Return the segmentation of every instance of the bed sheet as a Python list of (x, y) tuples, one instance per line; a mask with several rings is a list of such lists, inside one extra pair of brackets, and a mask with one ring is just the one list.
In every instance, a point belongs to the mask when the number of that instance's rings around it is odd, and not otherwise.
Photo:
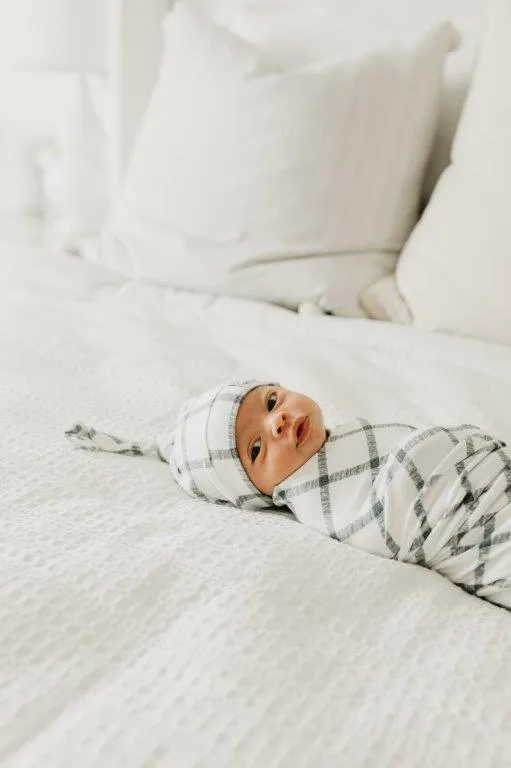
[(511, 616), (507, 612), (468, 595), (438, 575), (413, 566), (380, 560), (345, 547), (294, 522), (288, 515), (219, 509), (185, 497), (161, 462), (80, 451), (65, 441), (62, 432), (76, 417), (126, 436), (146, 437), (170, 425), (182, 399), (231, 376), (269, 377), (314, 396), (324, 407), (327, 424), (355, 415), (420, 422), (473, 422), (511, 441), (511, 349), (369, 321), (302, 317), (279, 308), (233, 299), (215, 299), (124, 282), (97, 266), (36, 249), (11, 248), (0, 253), (0, 404), (2, 423), (0, 490), (0, 757), (1, 766), (139, 768), (143, 766), (309, 768), (463, 765), (467, 768), (507, 768), (511, 763)]

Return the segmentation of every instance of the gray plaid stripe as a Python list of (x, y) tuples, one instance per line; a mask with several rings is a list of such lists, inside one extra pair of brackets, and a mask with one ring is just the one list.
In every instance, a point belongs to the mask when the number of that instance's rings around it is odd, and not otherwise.
[(375, 519), (375, 515), (381, 511), (378, 504), (371, 506), (370, 510), (357, 518), (352, 522), (335, 533), (335, 538), (342, 542), (350, 538), (371, 524)]
[(412, 459), (410, 457), (404, 450), (400, 449), (395, 454), (396, 461), (400, 463), (405, 468), (417, 491), (419, 491), (424, 487), (425, 483), (423, 478)]
[[(481, 524), (476, 526), (475, 530), (480, 529), (483, 533), (481, 540), (477, 546), (482, 546), (484, 548), (505, 543), (511, 540), (511, 532), (493, 533), (495, 522), (495, 513), (492, 513), (481, 518)], [(460, 555), (464, 554), (468, 551), (473, 550), (475, 545), (473, 542), (465, 545), (462, 544), (456, 548), (456, 555)], [(477, 579), (482, 583), (482, 578)], [(489, 533), (485, 534), (488, 529)]]
[(506, 478), (506, 485), (505, 492), (508, 498), (508, 500), (511, 504), (511, 462), (508, 455), (500, 448), (497, 453), (503, 464), (503, 468)]
[(487, 520), (483, 530), (483, 536), (477, 549), (477, 558), (478, 562), (474, 574), (474, 584), (484, 584), (484, 572), (488, 558), (490, 555), (492, 544), (492, 540), (491, 536), (495, 528), (495, 516), (493, 515)]
[[(387, 479), (384, 489), (386, 491), (400, 467), (404, 467), (418, 492), (424, 487), (425, 483), (417, 468), (403, 448), (393, 454), (394, 458), (387, 468)], [(420, 498), (417, 498), (414, 503), (414, 511), (419, 524), (420, 532), (413, 543), (413, 556), (419, 565), (425, 561), (423, 545), (427, 537), (431, 532), (431, 528), (427, 519), (427, 514)], [(384, 504), (379, 500), (379, 505), (375, 510), (379, 524), (380, 530), (387, 546), (395, 559), (399, 557), (400, 548), (390, 535), (385, 525), (384, 514)], [(446, 431), (442, 427), (432, 427), (417, 434), (406, 443), (407, 450), (420, 444), (436, 433)]]
[[(460, 506), (469, 507), (468, 512), (474, 497), (472, 488), (464, 462), (457, 462), (455, 466), (461, 484), (466, 494), (459, 504), (455, 504), (452, 510), (448, 511), (448, 516), (451, 517), (459, 510)], [(466, 514), (457, 531), (451, 538), (447, 544), (449, 555), (455, 557), (458, 553), (459, 543), (469, 529), (468, 514)]]
[(213, 465), (211, 459), (207, 457), (202, 459), (186, 460), (186, 457), (184, 462), (179, 463), (175, 460), (175, 465), (180, 472), (188, 472), (193, 470), (202, 469), (210, 469)]
[[(182, 415), (177, 426), (184, 426), (193, 417), (199, 414), (210, 410), (212, 402), (208, 401), (202, 404), (192, 407), (188, 407)], [(231, 402), (234, 404), (241, 399), (240, 396), (229, 393), (220, 393), (215, 398), (215, 400), (226, 402)]]
[[(466, 459), (462, 461), (457, 462), (455, 466), (462, 486), (465, 491), (465, 496), (461, 501), (454, 505), (452, 509), (447, 512), (447, 516), (451, 517), (458, 512), (461, 507), (465, 507), (466, 513), (465, 518), (460, 524), (457, 530), (445, 545), (446, 552), (449, 556), (454, 557), (465, 552), (467, 548), (463, 545), (462, 541), (466, 534), (470, 529), (469, 517), (471, 512), (475, 509), (480, 499), (492, 485), (490, 484), (474, 490), (469, 479), (469, 472), (465, 465)], [(488, 449), (485, 446), (476, 450), (472, 441), (471, 448), (471, 452), (467, 458), (471, 458), (481, 453), (487, 453)], [(509, 466), (509, 462), (504, 452), (499, 451), (499, 455), (504, 464)], [(482, 440), (490, 441), (498, 445), (494, 438), (485, 435), (481, 435)], [(510, 486), (511, 473), (506, 481), (508, 490)]]
[(363, 427), (367, 444), (369, 458), (369, 462), (371, 470), (372, 484), (374, 484), (374, 481), (378, 473), (378, 459), (379, 459), (376, 440), (373, 427), (369, 423), (362, 419)]
[[(426, 511), (420, 497), (416, 497), (414, 504), (414, 512), (418, 522), (420, 531), (412, 545), (413, 556), (418, 565), (425, 562), (425, 556), (423, 546), (427, 538), (431, 533), (432, 529), (429, 523)], [(417, 492), (421, 491), (426, 485), (423, 478), (414, 463), (404, 451), (400, 450), (396, 455), (397, 459), (406, 470), (410, 478), (414, 484)]]
[[(183, 472), (187, 473), (190, 479), (191, 490), (192, 490), (195, 496), (204, 501), (210, 501), (209, 497), (201, 491), (196, 482), (195, 479), (191, 473), (191, 466), (192, 462), (188, 459), (187, 436), (187, 431), (185, 428), (183, 431), (181, 444), (184, 461), (180, 467), (177, 467), (178, 472)], [(185, 420), (189, 421), (190, 416), (189, 415), (190, 408), (188, 408), (185, 413)]]
[[(459, 582), (456, 583), (466, 592), (472, 595), (484, 597), (483, 591), (487, 591), (488, 588), (499, 589), (511, 589), (511, 579), (503, 578), (499, 578), (494, 580), (483, 583), (476, 582), (472, 585)], [(511, 609), (506, 606), (500, 606), (506, 610), (511, 611)]]
[(493, 533), (491, 536), (491, 541), (492, 545), (498, 545), (506, 543), (511, 541), (511, 532), (504, 532), (502, 533)]
[[(485, 570), (486, 565), (491, 553), (491, 549), (492, 545), (497, 543), (493, 535), (495, 528), (495, 516), (491, 516), (493, 517), (485, 522), (483, 536), (478, 548), (478, 557), (479, 561), (475, 571), (474, 577), (475, 585), (484, 584)], [(511, 503), (511, 465), (507, 456), (501, 449), (498, 454), (503, 464), (503, 471), (506, 476), (506, 487), (505, 492), (508, 498), (508, 503)], [(510, 533), (499, 535), (499, 544), (510, 539)]]
[[(368, 430), (375, 431), (391, 428), (405, 428), (411, 431), (417, 431), (417, 427), (405, 423), (395, 422), (391, 422), (372, 424), (362, 419), (358, 419), (365, 422), (363, 426), (349, 431), (339, 435), (332, 435), (331, 440), (333, 442), (344, 439), (353, 435), (359, 434)], [(464, 431), (468, 429), (480, 429), (474, 425), (465, 424), (449, 427), (451, 428), (439, 427), (437, 428), (447, 433), (454, 443), (458, 443), (459, 440), (454, 433)], [(479, 438), (495, 442), (495, 438), (479, 432)]]
[(376, 439), (373, 427), (365, 420), (360, 419), (364, 429), (369, 458), (369, 464), (371, 471), (371, 489), (370, 493), (371, 509), (372, 518), (376, 521), (381, 535), (392, 556), (396, 556), (399, 551), (399, 547), (391, 536), (385, 523), (384, 505), (381, 499), (377, 495), (374, 486), (375, 481), (378, 475), (379, 467), (379, 458)]
[(210, 450), (209, 455), (211, 462), (226, 460), (230, 460), (238, 458), (237, 452), (235, 448), (230, 448), (227, 449)]
[[(312, 490), (319, 488), (321, 484), (333, 484), (350, 477), (353, 477), (365, 473), (371, 466), (369, 461), (354, 465), (346, 469), (331, 473), (331, 474), (321, 478), (317, 477), (312, 480), (305, 481), (296, 486), (290, 488), (286, 490), (280, 490), (276, 496), (280, 499), (291, 499), (303, 495)], [(387, 455), (378, 458), (380, 465), (386, 462)]]
[(235, 502), (235, 506), (241, 507), (242, 509), (247, 502), (255, 501), (257, 499), (266, 498), (263, 494), (258, 491), (257, 492), (244, 494), (236, 497)]
[(323, 516), (327, 530), (329, 536), (336, 537), (335, 527), (333, 523), (330, 494), (330, 484), (328, 480), (328, 467), (325, 447), (323, 445), (318, 454), (319, 486), (321, 507)]
[[(381, 430), (391, 428), (406, 428), (413, 432), (416, 428), (410, 425), (396, 422), (395, 423), (391, 422), (387, 423), (371, 424), (366, 421), (364, 425), (358, 428), (351, 430), (340, 435), (332, 435), (331, 440), (333, 442), (370, 430), (371, 431)], [(361, 418), (360, 421), (364, 421)]]

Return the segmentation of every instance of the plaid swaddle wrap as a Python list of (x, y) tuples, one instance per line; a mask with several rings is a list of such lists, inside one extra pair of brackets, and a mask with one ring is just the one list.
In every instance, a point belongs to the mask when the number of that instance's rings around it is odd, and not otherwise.
[(482, 432), (476, 427), (465, 425), (450, 429), (437, 426), (420, 428), (397, 424), (371, 424), (361, 418), (334, 429), (319, 452), (275, 489), (273, 499), (277, 506), (288, 505), (299, 521), (322, 533), (370, 553), (427, 567), (437, 571), (469, 592), (511, 609), (511, 458), (502, 442)]
[(78, 421), (65, 432), (67, 438), (79, 446), (92, 450), (112, 452), (135, 456), (153, 455), (168, 464), (175, 480), (187, 493), (196, 498), (217, 504), (229, 504), (242, 508), (257, 510), (272, 506), (272, 500), (260, 492), (251, 482), (245, 472), (237, 453), (235, 439), (235, 425), (237, 412), (244, 396), (254, 388), (269, 384), (255, 380), (227, 382), (189, 400), (181, 407), (175, 428), (145, 444), (98, 431)]

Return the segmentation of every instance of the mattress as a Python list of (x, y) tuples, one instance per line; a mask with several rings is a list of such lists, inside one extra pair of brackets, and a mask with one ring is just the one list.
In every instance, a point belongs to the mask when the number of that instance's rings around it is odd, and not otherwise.
[(327, 425), (351, 417), (451, 424), (469, 421), (511, 441), (511, 349), (366, 320), (300, 316), (279, 308), (235, 299), (215, 299), (121, 281), (97, 266), (34, 248), (11, 248), (0, 253), (0, 402), (2, 426), (0, 485), (0, 756), (1, 766), (138, 768), (142, 766), (309, 768), (462, 765), (466, 768), (503, 768), (511, 765), (511, 617), (507, 611), (468, 595), (435, 573), (363, 554), (303, 527), (286, 514), (254, 513), (213, 507), (189, 498), (174, 484), (166, 466), (156, 461), (80, 451), (63, 439), (63, 430), (77, 417), (118, 434), (145, 438), (171, 425), (182, 399), (231, 376), (267, 377), (314, 396), (324, 408)]

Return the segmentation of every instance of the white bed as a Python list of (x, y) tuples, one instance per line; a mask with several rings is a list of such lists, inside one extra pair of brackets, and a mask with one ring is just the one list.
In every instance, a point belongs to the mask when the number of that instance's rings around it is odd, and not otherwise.
[[(275, 306), (231, 298), (213, 298), (121, 280), (103, 267), (39, 249), (4, 245), (0, 257), (0, 381), (3, 436), (1, 452), (0, 665), (0, 763), (14, 768), (139, 768), (153, 766), (188, 768), (306, 768), (407, 766), (505, 768), (511, 764), (511, 627), (509, 613), (467, 594), (438, 575), (419, 568), (373, 558), (314, 533), (285, 515), (214, 508), (188, 498), (173, 482), (165, 465), (152, 460), (91, 453), (71, 447), (62, 432), (76, 417), (135, 438), (153, 434), (170, 424), (182, 399), (230, 376), (270, 377), (313, 396), (323, 405), (329, 423), (351, 416), (452, 424), (469, 420), (511, 442), (511, 348), (368, 320), (302, 316)], [(117, 109), (119, 159), (125, 156), (148, 84)], [(117, 4), (130, 30), (141, 5), (134, 0)], [(155, 29), (163, 3), (152, 2), (150, 25)], [(117, 61), (125, 55), (120, 34)]]

